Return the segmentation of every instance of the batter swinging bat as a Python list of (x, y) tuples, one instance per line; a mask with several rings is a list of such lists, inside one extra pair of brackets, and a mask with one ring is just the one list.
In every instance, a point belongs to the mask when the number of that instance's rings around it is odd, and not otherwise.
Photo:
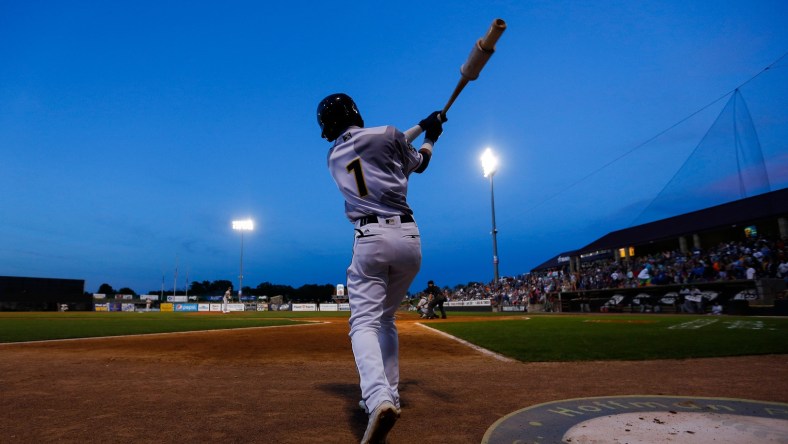
[(445, 118), (447, 112), (465, 86), (469, 81), (477, 79), (481, 71), (495, 50), (495, 45), (498, 40), (506, 28), (506, 22), (500, 18), (494, 20), (486, 35), (477, 41), (466, 61), (460, 68), (461, 78), (449, 100), (441, 112), (442, 116)]

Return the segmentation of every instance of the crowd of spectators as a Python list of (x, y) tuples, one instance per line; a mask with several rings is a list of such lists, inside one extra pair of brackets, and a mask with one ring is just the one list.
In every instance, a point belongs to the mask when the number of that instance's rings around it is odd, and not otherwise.
[(633, 288), (657, 285), (691, 285), (699, 283), (732, 280), (752, 280), (762, 278), (782, 278), (788, 282), (788, 251), (784, 240), (760, 238), (750, 238), (742, 241), (723, 242), (708, 249), (695, 248), (686, 252), (673, 250), (616, 261), (612, 258), (581, 264), (580, 270), (569, 273), (568, 268), (540, 271), (512, 277), (502, 277), (498, 285), (491, 283), (473, 283), (456, 287), (448, 292), (448, 301), (460, 301), (490, 299), (493, 304), (512, 305), (543, 304), (552, 305), (554, 295), (562, 291), (577, 291), (597, 289)]

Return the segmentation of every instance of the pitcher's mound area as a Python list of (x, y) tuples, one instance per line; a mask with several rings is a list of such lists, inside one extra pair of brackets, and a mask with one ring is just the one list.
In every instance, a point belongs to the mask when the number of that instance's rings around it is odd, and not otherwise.
[(665, 442), (683, 444), (715, 443), (734, 444), (788, 443), (788, 404), (737, 399), (720, 398), (659, 396), (615, 396), (571, 399), (541, 404), (516, 411), (500, 419), (487, 430), (482, 442), (486, 444), (511, 443), (626, 443), (631, 444)]

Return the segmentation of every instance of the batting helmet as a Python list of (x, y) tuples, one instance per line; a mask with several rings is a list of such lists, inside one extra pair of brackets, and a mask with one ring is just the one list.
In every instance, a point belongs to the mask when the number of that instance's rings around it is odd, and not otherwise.
[(348, 95), (341, 93), (337, 93), (328, 96), (319, 103), (317, 110), (317, 119), (322, 131), (321, 136), (329, 141), (334, 141), (341, 135), (344, 130), (351, 126), (363, 127), (364, 123), (360, 113), (354, 101)]

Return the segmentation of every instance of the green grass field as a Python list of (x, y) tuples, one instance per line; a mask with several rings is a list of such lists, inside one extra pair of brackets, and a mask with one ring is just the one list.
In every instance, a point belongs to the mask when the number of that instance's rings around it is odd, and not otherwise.
[[(788, 318), (651, 315), (543, 315), (511, 317), (511, 313), (450, 313), (451, 322), (437, 320), (426, 322), (430, 326), (482, 347), (524, 362), (549, 361), (675, 359), (706, 357), (788, 353)], [(188, 313), (27, 312), (23, 313), (0, 312), (0, 342), (24, 342), (41, 340), (239, 328), (300, 324), (299, 318), (316, 317), (347, 319), (348, 312), (248, 312), (225, 315)], [(462, 321), (463, 317), (487, 316), (490, 321)], [(495, 319), (503, 315), (508, 319)]]
[(303, 323), (289, 318), (299, 318), (298, 313), (282, 313), (274, 312), (266, 317), (253, 312), (224, 315), (208, 315), (192, 313), (156, 312), (145, 313), (125, 312), (0, 312), (0, 342), (22, 342), (46, 340), (143, 334), (241, 328), (289, 325)]
[(563, 316), (538, 315), (526, 318), (494, 322), (429, 323), (432, 327), (461, 338), (479, 346), (523, 362), (552, 361), (676, 359), (706, 357), (788, 353), (788, 319), (782, 318), (649, 315), (615, 316), (604, 315), (590, 316)]

